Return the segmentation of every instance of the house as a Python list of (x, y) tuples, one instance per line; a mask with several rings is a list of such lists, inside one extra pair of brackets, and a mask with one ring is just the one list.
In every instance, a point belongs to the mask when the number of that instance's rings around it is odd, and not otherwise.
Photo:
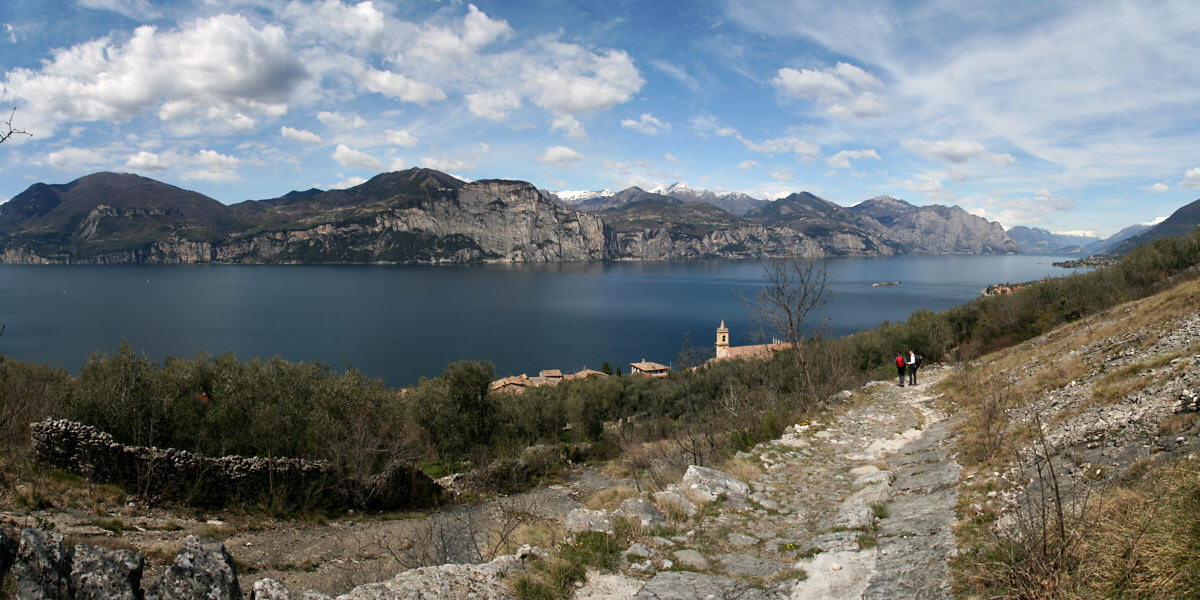
[(584, 367), (582, 370), (573, 374), (568, 374), (563, 377), (564, 380), (586, 379), (590, 377), (608, 377), (609, 375), (600, 371)]
[(539, 376), (546, 379), (553, 379), (562, 380), (564, 376), (561, 370), (557, 369), (548, 369), (540, 371)]
[(790, 343), (778, 341), (766, 344), (730, 347), (729, 338), (729, 331), (722, 319), (717, 331), (715, 356), (711, 361), (744, 359), (769, 359), (776, 353), (791, 347)]
[(639, 362), (630, 363), (632, 374), (642, 374), (651, 377), (666, 377), (671, 370), (669, 367), (655, 362), (648, 362), (644, 358)]
[(494, 381), (489, 384), (489, 391), (500, 393), (522, 393), (526, 388), (534, 386), (532, 380), (524, 374), (507, 377)]

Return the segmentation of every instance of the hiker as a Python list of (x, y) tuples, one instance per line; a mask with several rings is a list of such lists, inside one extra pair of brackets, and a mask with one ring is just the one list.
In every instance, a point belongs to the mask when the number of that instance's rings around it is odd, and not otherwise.
[(916, 372), (920, 365), (921, 357), (911, 350), (910, 350), (907, 362), (907, 367), (909, 378), (909, 385), (917, 385), (916, 376)]
[(904, 358), (902, 353), (897, 353), (896, 359), (896, 363), (899, 380), (900, 387), (904, 387), (905, 374), (906, 366), (906, 362)]

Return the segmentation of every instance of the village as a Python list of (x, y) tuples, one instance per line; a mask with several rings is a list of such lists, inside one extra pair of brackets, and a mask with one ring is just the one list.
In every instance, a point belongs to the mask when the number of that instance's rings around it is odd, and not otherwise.
[[(565, 373), (560, 369), (546, 369), (539, 371), (538, 375), (531, 377), (526, 374), (505, 377), (491, 382), (488, 390), (499, 393), (521, 393), (527, 389), (548, 385), (554, 386), (566, 381), (596, 377), (607, 377), (621, 374), (619, 366), (615, 374), (584, 367), (576, 373)], [(730, 346), (729, 330), (722, 319), (716, 331), (716, 336), (714, 357), (708, 360), (706, 364), (717, 361), (730, 360), (760, 359), (771, 358), (775, 353), (790, 347), (788, 343), (779, 341), (763, 344), (740, 346)], [(672, 371), (672, 367), (644, 359), (629, 363), (630, 374), (648, 377), (665, 378)]]

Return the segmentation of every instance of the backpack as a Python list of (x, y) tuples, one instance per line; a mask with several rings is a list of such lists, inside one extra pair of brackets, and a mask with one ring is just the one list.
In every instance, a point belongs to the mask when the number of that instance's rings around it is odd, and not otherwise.
[(914, 356), (914, 360), (913, 364), (915, 368), (919, 368), (922, 364), (923, 362), (923, 358), (920, 354), (915, 354)]
[(902, 367), (905, 365), (905, 361), (903, 357), (898, 355), (896, 359), (896, 363), (897, 367)]

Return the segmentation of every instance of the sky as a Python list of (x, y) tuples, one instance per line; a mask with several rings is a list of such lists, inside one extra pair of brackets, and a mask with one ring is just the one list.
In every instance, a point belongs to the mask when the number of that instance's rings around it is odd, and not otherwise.
[(1200, 194), (1200, 3), (1178, 2), (922, 0), (542, 1), (323, 0), (6, 0), (0, 14), (0, 106), (13, 127), (30, 133), (0, 144), (0, 202), (36, 183), (65, 183), (96, 171), (134, 172), (227, 202), (279, 197), (291, 190), (346, 188), (384, 172), (424, 166), (468, 179), (519, 179), (551, 191), (647, 188), (676, 182), (770, 199), (805, 190), (846, 207), (882, 194), (921, 204), (956, 205), (999, 223), (1107, 236), (1130, 224), (1161, 219)]

